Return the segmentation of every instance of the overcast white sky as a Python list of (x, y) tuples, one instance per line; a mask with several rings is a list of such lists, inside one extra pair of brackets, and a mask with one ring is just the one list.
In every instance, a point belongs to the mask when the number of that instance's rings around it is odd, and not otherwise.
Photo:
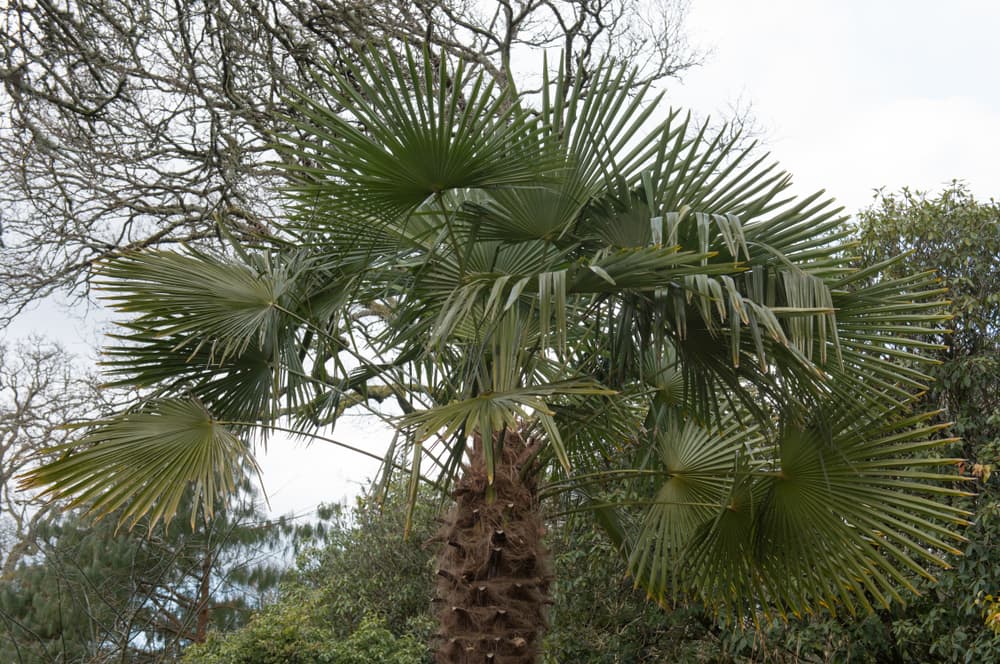
[(688, 33), (692, 42), (712, 50), (706, 65), (688, 72), (681, 84), (669, 87), (670, 102), (704, 112), (723, 110), (736, 99), (750, 104), (768, 148), (803, 190), (827, 189), (851, 212), (870, 205), (874, 188), (900, 189), (903, 185), (934, 192), (953, 179), (965, 180), (977, 196), (986, 199), (1000, 195), (1000, 3), (995, 0), (906, 1), (902, 0), (692, 0)]
[[(824, 188), (852, 213), (870, 204), (875, 188), (896, 190), (905, 185), (934, 192), (953, 179), (964, 179), (979, 198), (988, 199), (1000, 195), (1000, 2), (993, 0), (918, 1), (692, 0), (688, 31), (692, 43), (712, 50), (705, 65), (688, 72), (682, 82), (669, 85), (668, 102), (705, 114), (725, 114), (728, 105), (737, 101), (750, 106), (768, 150), (792, 174), (801, 194)], [(265, 483), (275, 512), (308, 512), (320, 501), (339, 500), (356, 492), (377, 466), (318, 442), (310, 446), (276, 441), (262, 461)], [(359, 419), (341, 424), (335, 437), (352, 442), (379, 439), (378, 425)], [(11, 329), (11, 336), (19, 336), (34, 326), (41, 327), (56, 317), (40, 312)], [(83, 342), (93, 342), (94, 335), (88, 333)]]

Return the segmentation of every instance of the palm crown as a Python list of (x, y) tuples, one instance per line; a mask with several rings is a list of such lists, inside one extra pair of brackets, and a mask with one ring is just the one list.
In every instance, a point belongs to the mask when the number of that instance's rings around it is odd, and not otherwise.
[[(298, 97), (296, 122), (309, 139), (282, 141), (292, 213), (285, 237), (222, 253), (149, 251), (125, 254), (102, 267), (100, 284), (112, 306), (129, 317), (106, 365), (116, 381), (146, 389), (147, 398), (132, 409), (91, 425), (81, 444), (59, 461), (34, 471), (29, 479), (104, 514), (124, 506), (126, 517), (169, 518), (189, 488), (210, 508), (214, 494), (231, 489), (254, 434), (277, 428), (322, 435), (345, 412), (390, 397), (403, 413), (391, 419), (410, 461), (411, 491), (423, 477), (447, 485), (472, 455), (482, 467), (488, 504), (509, 431), (531, 447), (519, 473), (548, 473), (541, 489), (592, 511), (627, 557), (631, 575), (657, 599), (689, 592), (726, 613), (885, 605), (951, 546), (963, 514), (933, 499), (956, 491), (929, 450), (942, 443), (924, 417), (908, 410), (924, 385), (921, 353), (940, 318), (933, 274), (879, 280), (880, 266), (857, 269), (840, 212), (818, 194), (800, 200), (788, 194), (789, 178), (764, 159), (640, 93), (632, 95), (628, 70), (608, 64), (584, 84), (557, 75), (531, 103), (435, 58), (409, 53), (386, 61), (366, 57), (349, 73), (324, 72), (316, 76), (343, 113), (318, 100)], [(401, 449), (387, 451), (388, 469)]]

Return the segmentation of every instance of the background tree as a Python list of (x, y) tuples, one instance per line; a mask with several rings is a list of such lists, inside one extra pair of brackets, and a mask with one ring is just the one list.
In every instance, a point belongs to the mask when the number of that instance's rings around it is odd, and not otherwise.
[(13, 344), (0, 344), (0, 504), (0, 561), (2, 565), (0, 578), (7, 576), (30, 549), (35, 527), (49, 517), (52, 507), (31, 493), (16, 490), (14, 479), (38, 461), (34, 457), (46, 448), (64, 444), (73, 439), (74, 432), (64, 427), (67, 422), (78, 421), (99, 413), (110, 395), (99, 390), (94, 376), (59, 345), (38, 336)]
[(353, 0), (210, 0), (203, 2), (60, 0), (12, 0), (0, 8), (0, 82), (0, 243), (0, 320), (8, 320), (30, 302), (52, 293), (86, 293), (94, 263), (120, 250), (188, 243), (216, 245), (222, 231), (248, 242), (274, 231), (283, 211), (271, 194), (275, 184), (270, 145), (275, 133), (292, 131), (286, 97), (291, 89), (322, 93), (305, 72), (325, 62), (341, 69), (370, 47), (394, 50), (404, 43), (461, 56), (504, 87), (516, 59), (551, 47), (564, 48), (582, 77), (603, 54), (643, 63), (643, 77), (651, 81), (674, 76), (697, 63), (700, 56), (684, 40), (685, 0), (503, 0), (486, 3), (446, 0), (412, 2)]
[(1000, 474), (993, 473), (1000, 456), (1000, 203), (977, 201), (964, 186), (956, 182), (935, 197), (906, 189), (894, 194), (880, 193), (872, 207), (859, 216), (859, 229), (865, 260), (874, 263), (890, 256), (906, 255), (893, 270), (934, 270), (947, 290), (951, 332), (935, 339), (945, 347), (936, 352), (941, 364), (932, 370), (935, 379), (925, 399), (929, 406), (942, 409), (940, 420), (954, 423), (943, 435), (953, 434), (963, 439), (956, 449), (947, 451), (966, 460), (963, 473), (974, 483), (976, 495), (957, 503), (975, 514), (962, 555), (948, 558), (953, 568), (943, 573), (938, 584), (921, 583), (924, 596), (905, 611), (894, 612), (889, 619), (901, 661), (987, 662), (1000, 661), (1000, 633), (988, 619), (996, 610), (994, 602), (1000, 582)]
[(143, 521), (127, 532), (119, 530), (113, 520), (93, 523), (74, 512), (61, 516), (52, 514), (37, 523), (25, 557), (0, 580), (0, 660), (7, 662), (77, 662), (120, 661), (151, 662), (174, 661), (185, 646), (206, 640), (209, 629), (232, 630), (242, 626), (276, 588), (288, 566), (290, 540), (296, 533), (292, 523), (267, 521), (254, 502), (252, 494), (246, 493), (221, 513), (193, 530), (186, 522), (151, 527)]

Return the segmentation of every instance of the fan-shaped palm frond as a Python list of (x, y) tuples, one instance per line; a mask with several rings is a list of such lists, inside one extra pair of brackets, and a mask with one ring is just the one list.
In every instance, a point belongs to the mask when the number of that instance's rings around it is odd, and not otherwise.
[[(294, 410), (332, 385), (323, 379), (325, 362), (337, 363), (337, 353), (344, 345), (327, 332), (336, 328), (352, 276), (321, 269), (295, 251), (242, 258), (196, 253), (157, 252), (121, 255), (103, 266), (99, 283), (112, 307), (123, 314), (142, 313), (124, 324), (125, 332), (111, 336), (119, 342), (107, 348), (104, 366), (117, 385), (137, 386), (194, 395), (221, 417), (248, 422), (266, 421), (283, 412), (279, 402)], [(312, 361), (311, 374), (305, 361)]]
[(913, 589), (912, 575), (929, 576), (925, 565), (944, 565), (941, 554), (958, 552), (954, 543), (963, 540), (951, 529), (969, 514), (935, 500), (934, 496), (963, 494), (947, 486), (956, 476), (940, 469), (958, 460), (924, 457), (921, 453), (944, 442), (933, 435), (947, 425), (928, 425), (929, 414), (893, 420), (887, 412), (879, 420), (859, 409), (852, 410), (857, 419), (837, 421), (844, 413), (788, 418), (772, 442), (730, 420), (714, 431), (670, 415), (655, 435), (661, 452), (649, 465), (662, 478), (631, 547), (630, 568), (638, 583), (662, 601), (668, 594), (693, 590), (701, 600), (727, 614), (750, 615), (770, 607), (802, 615), (820, 604), (832, 608), (843, 604), (850, 612), (904, 601), (897, 588)]
[[(71, 506), (85, 506), (91, 512), (103, 516), (121, 509), (121, 520), (134, 522), (148, 514), (154, 524), (161, 519), (169, 521), (176, 513), (184, 495), (193, 490), (195, 503), (200, 501), (205, 514), (211, 515), (214, 501), (235, 491), (237, 481), (246, 462), (253, 464), (248, 447), (221, 422), (214, 419), (196, 400), (175, 398), (149, 402), (140, 409), (88, 424), (88, 431), (81, 440), (50, 451), (64, 453), (58, 461), (30, 472), (21, 484), (26, 487), (46, 487), (46, 492), (55, 497), (72, 497)], [(197, 513), (192, 510), (192, 528)]]
[(469, 79), (461, 61), (452, 70), (446, 56), (416, 58), (408, 48), (404, 56), (383, 61), (374, 54), (362, 57), (348, 75), (332, 69), (315, 75), (316, 82), (331, 98), (350, 110), (340, 114), (302, 94), (291, 101), (303, 119), (292, 121), (311, 137), (307, 140), (284, 139), (289, 169), (298, 182), (292, 191), (300, 206), (301, 221), (307, 229), (324, 226), (329, 241), (356, 249), (400, 241), (410, 213), (433, 198), (452, 190), (534, 187), (551, 178), (550, 171), (558, 170), (564, 162), (542, 144), (537, 118), (481, 75)]

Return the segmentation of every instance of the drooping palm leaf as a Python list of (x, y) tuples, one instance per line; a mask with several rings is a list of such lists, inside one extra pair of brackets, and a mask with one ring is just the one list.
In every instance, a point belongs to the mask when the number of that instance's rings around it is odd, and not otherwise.
[[(154, 524), (161, 519), (168, 521), (175, 515), (184, 495), (192, 490), (195, 505), (200, 503), (205, 514), (212, 515), (214, 502), (234, 492), (245, 463), (255, 464), (247, 445), (207, 412), (198, 402), (190, 399), (174, 398), (150, 402), (138, 410), (90, 423), (86, 435), (79, 441), (50, 451), (64, 454), (57, 462), (40, 467), (26, 474), (22, 480), (21, 487), (42, 487), (54, 498), (69, 497), (71, 506), (85, 506), (89, 512), (103, 516), (121, 509), (121, 520), (134, 522), (148, 514)], [(193, 509), (191, 516), (192, 528), (198, 512)]]
[[(772, 445), (732, 427), (715, 435), (689, 422), (683, 428), (672, 422), (659, 433), (662, 453), (656, 460), (663, 478), (632, 547), (630, 568), (638, 583), (659, 599), (688, 590), (723, 613), (749, 615), (769, 607), (802, 615), (821, 604), (831, 608), (842, 605), (852, 612), (904, 601), (897, 588), (913, 589), (912, 576), (932, 577), (928, 567), (943, 566), (942, 553), (957, 553), (954, 524), (964, 524), (967, 513), (934, 500), (935, 496), (963, 493), (946, 485), (957, 478), (941, 468), (958, 460), (927, 457), (923, 453), (953, 441), (933, 437), (944, 425), (927, 425), (928, 414), (892, 421), (873, 421), (856, 408), (857, 421), (842, 421), (843, 411), (825, 417), (789, 418)], [(767, 598), (764, 606), (757, 606), (748, 598)]]

